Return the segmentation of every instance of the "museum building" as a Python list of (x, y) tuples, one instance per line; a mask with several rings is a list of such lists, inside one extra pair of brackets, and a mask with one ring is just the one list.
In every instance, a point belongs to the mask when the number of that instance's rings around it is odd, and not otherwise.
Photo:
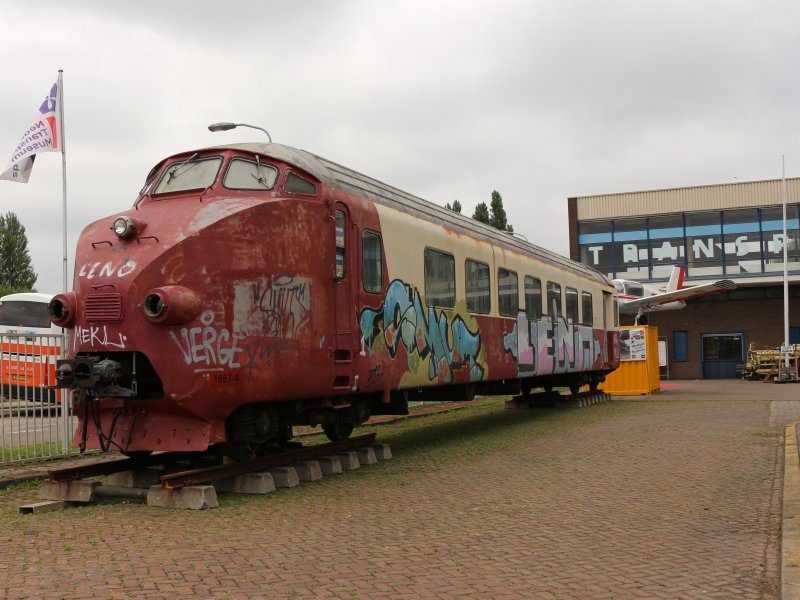
[[(783, 295), (784, 243), (788, 250), (790, 343), (800, 343), (800, 178), (786, 179), (787, 235), (783, 234), (783, 180), (761, 181), (568, 198), (570, 256), (614, 279), (634, 280), (659, 287), (665, 285), (675, 264), (686, 267), (684, 287), (726, 279), (735, 281), (737, 289), (689, 300), (685, 308), (648, 313), (649, 324), (659, 327), (659, 339), (666, 343), (667, 365), (661, 370), (673, 379), (738, 378), (749, 347), (779, 347), (784, 341), (784, 310)], [(621, 315), (621, 325), (633, 325), (634, 315)]]

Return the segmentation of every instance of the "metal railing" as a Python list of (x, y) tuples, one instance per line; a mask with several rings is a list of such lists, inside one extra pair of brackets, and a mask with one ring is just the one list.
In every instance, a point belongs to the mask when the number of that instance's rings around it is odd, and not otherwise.
[(77, 449), (72, 447), (72, 439), (77, 422), (72, 413), (71, 397), (67, 390), (49, 388), (55, 384), (56, 361), (64, 356), (65, 336), (61, 334), (0, 334), (0, 463), (20, 462), (55, 458), (77, 453)]

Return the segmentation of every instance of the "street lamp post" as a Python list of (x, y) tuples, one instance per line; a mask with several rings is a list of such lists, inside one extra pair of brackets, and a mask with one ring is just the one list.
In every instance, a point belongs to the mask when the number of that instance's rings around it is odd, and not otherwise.
[(237, 127), (247, 127), (259, 130), (265, 133), (268, 137), (269, 143), (273, 143), (271, 137), (268, 131), (264, 128), (253, 125), (241, 123), (219, 122), (208, 126), (208, 129), (213, 132), (221, 131), (225, 131), (233, 129)]

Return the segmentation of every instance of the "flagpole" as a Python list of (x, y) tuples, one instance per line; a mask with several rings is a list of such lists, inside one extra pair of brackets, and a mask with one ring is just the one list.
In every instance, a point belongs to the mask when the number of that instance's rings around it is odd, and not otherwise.
[(58, 73), (57, 101), (59, 114), (59, 128), (60, 144), (62, 159), (62, 205), (63, 249), (62, 257), (63, 261), (62, 270), (62, 291), (68, 291), (67, 238), (67, 194), (66, 171), (66, 155), (64, 129), (63, 77), (63, 70), (59, 70)]

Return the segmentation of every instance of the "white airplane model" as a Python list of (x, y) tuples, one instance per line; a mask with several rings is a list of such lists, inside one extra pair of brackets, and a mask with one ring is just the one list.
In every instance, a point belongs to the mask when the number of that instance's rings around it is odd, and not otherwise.
[(636, 314), (636, 324), (647, 324), (647, 318), (643, 313), (656, 311), (682, 309), (686, 306), (685, 300), (692, 298), (721, 292), (733, 289), (737, 287), (735, 283), (728, 279), (720, 280), (707, 284), (684, 288), (682, 287), (685, 271), (685, 267), (674, 267), (666, 287), (659, 288), (636, 281), (617, 279), (611, 281), (618, 291), (619, 305), (619, 312), (623, 314)]

